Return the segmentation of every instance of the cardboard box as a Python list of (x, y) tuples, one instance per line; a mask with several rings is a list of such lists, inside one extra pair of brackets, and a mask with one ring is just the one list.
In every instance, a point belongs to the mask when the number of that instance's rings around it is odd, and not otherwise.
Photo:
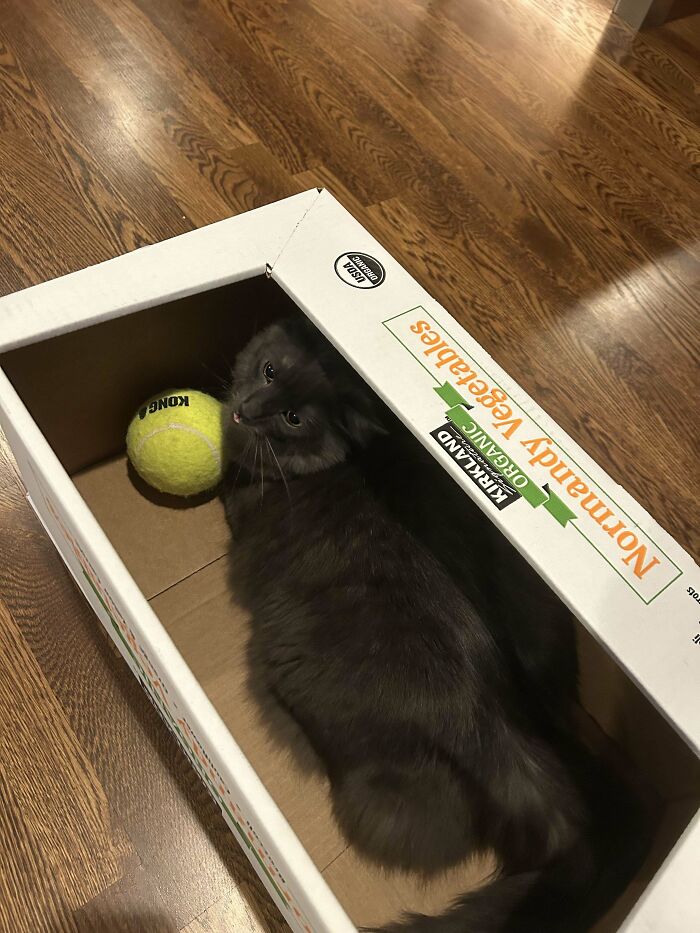
[(268, 708), (247, 676), (244, 653), (248, 620), (232, 601), (224, 578), (228, 535), (219, 501), (172, 509), (132, 480), (123, 452), (125, 427), (142, 399), (170, 384), (210, 386), (224, 375), (236, 351), (266, 321), (298, 307), (309, 316), (546, 580), (581, 622), (582, 703), (662, 803), (657, 844), (647, 866), (600, 928), (683, 933), (700, 928), (700, 901), (691, 873), (700, 861), (699, 793), (700, 571), (669, 535), (569, 437), (327, 192), (312, 191), (0, 299), (0, 421), (16, 456), (29, 499), (86, 597), (212, 794), (283, 915), (294, 931), (337, 933), (395, 918), (405, 907), (435, 912), (488, 873), (489, 863), (462, 865), (434, 885), (376, 872), (346, 845), (331, 817), (326, 782), (310, 767), (303, 735), (294, 734), (294, 759), (276, 742), (276, 730), (295, 733), (290, 723)]

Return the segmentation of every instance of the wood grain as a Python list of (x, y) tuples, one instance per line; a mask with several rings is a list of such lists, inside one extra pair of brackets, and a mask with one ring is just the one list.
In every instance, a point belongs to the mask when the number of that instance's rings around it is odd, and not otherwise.
[[(0, 930), (57, 932), (72, 929), (95, 931), (174, 931), (184, 928), (220, 899), (234, 896), (239, 887), (249, 892), (248, 903), (263, 929), (280, 931), (286, 928), (214, 804), (125, 665), (116, 654), (26, 502), (5, 449), (1, 453), (0, 514), (0, 590), (7, 608), (1, 615), (2, 662), (12, 666), (12, 678), (0, 669), (0, 706), (5, 721), (21, 702), (24, 730), (34, 729), (41, 743), (18, 742), (8, 762), (2, 748), (1, 780), (11, 765), (11, 798), (0, 797), (0, 890), (14, 880), (13, 897), (0, 896)], [(91, 859), (83, 858), (78, 844), (91, 813), (101, 814), (101, 832), (91, 832)], [(36, 794), (42, 846), (31, 834), (32, 823), (24, 811)], [(62, 717), (49, 738), (41, 734), (48, 716)], [(37, 678), (49, 705), (34, 703)], [(80, 762), (88, 777), (79, 785), (73, 760)], [(64, 832), (76, 858), (65, 856)], [(51, 754), (50, 767), (35, 767)], [(54, 744), (65, 734), (63, 745)]]
[[(470, 0), (449, 4), (392, 0), (0, 0), (0, 293), (10, 292), (316, 185), (326, 185), (552, 415), (690, 551), (700, 551), (697, 486), (698, 326), (700, 319), (700, 14), (636, 35), (609, 14), (612, 0)], [(194, 775), (99, 630), (22, 497), (7, 451), (0, 449), (0, 931), (281, 931), (280, 919)]]
[[(26, 835), (32, 838), (34, 849), (39, 850), (65, 899), (76, 906), (116, 880), (118, 876), (119, 843), (112, 831), (107, 801), (95, 772), (77, 740), (64, 711), (5, 606), (0, 603), (0, 707), (4, 713), (0, 726), (0, 774), (3, 785), (10, 790), (13, 811), (26, 827)], [(31, 756), (32, 773), (28, 776), (26, 770), (28, 752)]]

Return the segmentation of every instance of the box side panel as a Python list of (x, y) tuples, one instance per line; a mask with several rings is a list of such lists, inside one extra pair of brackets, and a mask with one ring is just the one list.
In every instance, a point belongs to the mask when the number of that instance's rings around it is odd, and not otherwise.
[(148, 246), (97, 265), (27, 289), (0, 299), (0, 351), (153, 305), (263, 273), (280, 251), (305, 213), (318, 197), (318, 191), (312, 190), (156, 244)]
[(494, 361), (329, 194), (323, 193), (304, 218), (273, 268), (271, 274), (348, 359), (481, 508), (492, 519), (697, 751), (700, 746), (700, 708), (697, 703), (697, 685), (700, 681), (700, 606), (692, 593), (700, 593), (700, 568), (619, 485), (614, 482)]
[(697, 877), (700, 864), (700, 811), (688, 827), (622, 927), (619, 933), (689, 933), (700, 929), (700, 906), (697, 895), (698, 888)]
[(111, 638), (212, 795), (287, 922), (296, 933), (353, 933), (354, 928), (227, 730), (75, 489), (0, 370), (0, 422), (15, 456), (31, 502), (70, 571)]
[(126, 428), (144, 400), (169, 387), (202, 389), (218, 396), (229, 377), (236, 351), (249, 340), (258, 325), (295, 307), (289, 298), (263, 274), (232, 284), (142, 310), (31, 343), (0, 354), (0, 365), (69, 475), (124, 451)]

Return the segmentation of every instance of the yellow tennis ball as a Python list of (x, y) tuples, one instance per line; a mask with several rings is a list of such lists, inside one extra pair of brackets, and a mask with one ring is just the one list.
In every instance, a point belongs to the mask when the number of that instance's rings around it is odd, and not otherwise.
[(151, 398), (140, 407), (129, 426), (126, 439), (128, 456), (137, 472), (148, 484), (163, 492), (184, 496), (194, 495), (213, 488), (222, 477), (222, 407), (220, 402), (205, 393), (190, 389), (172, 389)]

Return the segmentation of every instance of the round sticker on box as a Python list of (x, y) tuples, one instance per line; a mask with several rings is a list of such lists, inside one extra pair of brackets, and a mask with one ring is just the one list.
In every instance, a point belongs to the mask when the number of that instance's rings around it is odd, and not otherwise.
[(382, 284), (385, 278), (385, 269), (379, 261), (367, 254), (356, 252), (347, 252), (339, 256), (335, 262), (335, 270), (340, 279), (351, 286), (358, 288), (374, 288)]

